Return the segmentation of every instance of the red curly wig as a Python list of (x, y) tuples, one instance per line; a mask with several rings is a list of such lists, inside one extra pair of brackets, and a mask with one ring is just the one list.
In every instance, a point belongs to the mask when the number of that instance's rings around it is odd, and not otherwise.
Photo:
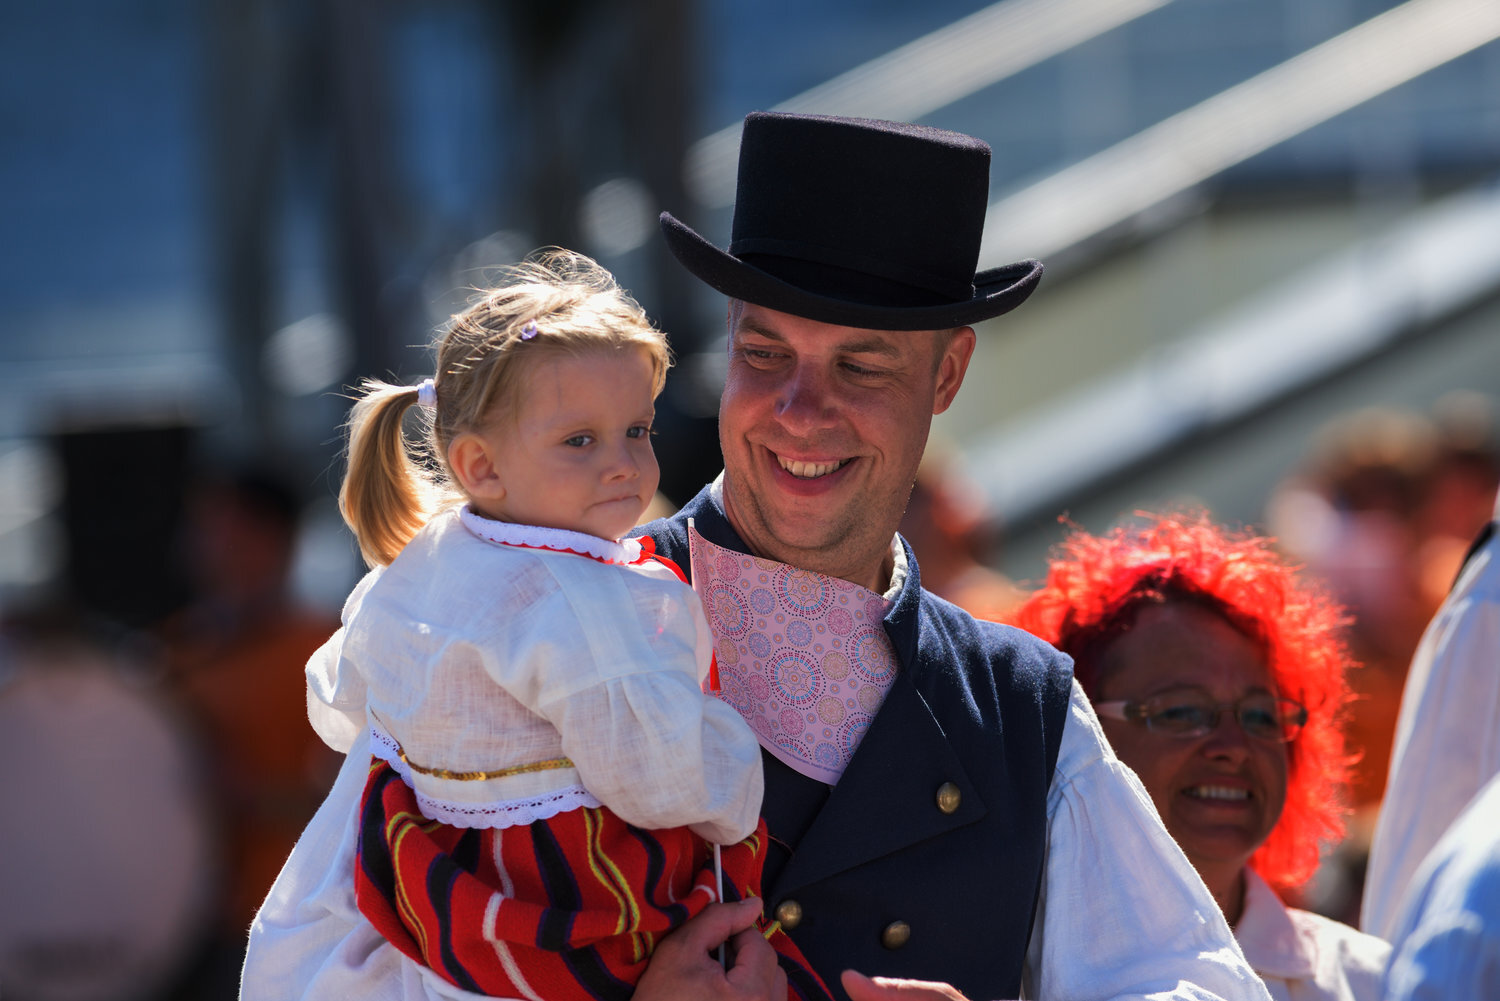
[(1345, 673), (1354, 666), (1344, 638), (1347, 615), (1320, 586), (1299, 578), (1298, 569), (1272, 549), (1272, 540), (1215, 526), (1202, 511), (1141, 516), (1143, 525), (1117, 528), (1099, 538), (1077, 530), (1055, 549), (1045, 585), (1010, 614), (1009, 621), (1074, 656), (1076, 677), (1086, 693), (1093, 697), (1101, 652), (1131, 624), (1143, 606), (1179, 600), (1202, 602), (1221, 611), (1233, 625), (1263, 647), (1277, 693), (1300, 702), (1309, 710), (1307, 725), (1288, 746), (1288, 785), (1285, 806), (1273, 830), (1249, 864), (1278, 891), (1302, 886), (1318, 867), (1321, 845), (1338, 843), (1344, 832), (1344, 797), (1351, 760), (1344, 749), (1342, 719), (1350, 696)]

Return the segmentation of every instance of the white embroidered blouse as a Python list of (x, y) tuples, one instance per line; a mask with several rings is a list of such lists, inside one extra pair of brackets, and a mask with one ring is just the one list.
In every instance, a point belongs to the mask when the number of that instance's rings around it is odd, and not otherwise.
[(488, 521), (463, 508), (438, 515), (390, 565), (367, 574), (346, 602), (342, 627), (308, 662), (309, 721), (330, 746), (345, 752), (368, 730), (371, 752), (389, 762), (415, 791), (424, 816), (457, 826), (503, 828), (602, 803), (635, 827), (690, 827), (711, 842), (732, 843), (750, 834), (757, 823), (763, 790), (759, 749), (754, 736), (732, 708), (702, 692), (713, 645), (696, 594), (667, 567), (650, 559), (640, 563), (638, 542), (615, 543), (576, 533)]

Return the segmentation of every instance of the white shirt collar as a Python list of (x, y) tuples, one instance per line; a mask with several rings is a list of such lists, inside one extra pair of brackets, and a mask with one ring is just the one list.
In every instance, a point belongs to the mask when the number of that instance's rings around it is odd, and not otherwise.
[(1253, 870), (1246, 866), (1244, 901), (1241, 917), (1234, 929), (1234, 934), (1251, 967), (1262, 975), (1288, 980), (1298, 980), (1313, 977), (1315, 972), (1314, 944), (1300, 934), (1286, 907), (1268, 884)]
[(641, 544), (636, 538), (613, 541), (574, 531), (492, 520), (475, 513), (467, 504), (460, 511), (461, 522), (475, 536), (493, 543), (576, 553), (614, 564), (634, 564), (641, 558)]

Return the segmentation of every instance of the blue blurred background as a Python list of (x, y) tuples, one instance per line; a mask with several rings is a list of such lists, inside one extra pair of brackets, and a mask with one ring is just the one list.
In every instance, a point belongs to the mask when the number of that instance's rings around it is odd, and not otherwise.
[[(546, 243), (580, 248), (613, 269), (671, 336), (680, 359), (659, 408), (664, 495), (679, 504), (719, 468), (713, 416), (722, 368), (722, 302), (668, 259), (654, 221), (664, 208), (726, 243), (738, 124), (745, 112), (773, 107), (920, 121), (981, 136), (995, 148), (984, 265), (1038, 255), (1049, 274), (1025, 308), (986, 324), (964, 393), (939, 422), (908, 527), (928, 581), (994, 611), (1038, 577), (1063, 516), (1096, 531), (1139, 509), (1191, 502), (1268, 531), (1335, 585), (1368, 626), (1356, 639), (1367, 663), (1363, 818), (1376, 808), (1405, 659), (1464, 542), (1495, 496), (1500, 362), (1500, 7), (1491, 0), (970, 0), (686, 0), (506, 2), (55, 0), (0, 9), (0, 604), (8, 629), (7, 677), (77, 654), (79, 678), (130, 676), (129, 693), (190, 749), (159, 765), (183, 784), (182, 851), (206, 874), (161, 903), (161, 931), (141, 945), (106, 927), (71, 931), (61, 891), (57, 931), (15, 904), (42, 866), (0, 874), (0, 993), (7, 997), (225, 996), (234, 951), (202, 958), (241, 933), (243, 913), (270, 878), (226, 890), (248, 867), (215, 835), (268, 815), (264, 854), (279, 858), (326, 782), (328, 763), (299, 731), (301, 665), (362, 568), (335, 509), (345, 388), (366, 374), (414, 381), (429, 373), (428, 340), (486, 272)], [(105, 689), (36, 695), (108, 748), (112, 711)], [(42, 815), (85, 798), (63, 791), (95, 765), (71, 761), (4, 798), (53, 795)], [(3, 844), (74, 857), (92, 849), (37, 833), (7, 806)], [(1343, 916), (1349, 875), (1333, 868), (1313, 905)], [(262, 762), (291, 743), (282, 788), (266, 793)], [(305, 638), (262, 649), (268, 635)]]

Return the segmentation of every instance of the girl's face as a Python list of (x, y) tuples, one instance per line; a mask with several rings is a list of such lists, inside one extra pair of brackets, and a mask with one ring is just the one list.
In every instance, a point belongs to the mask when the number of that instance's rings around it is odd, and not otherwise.
[[(1216, 896), (1236, 884), (1241, 869), (1274, 828), (1285, 802), (1288, 777), (1287, 745), (1247, 735), (1232, 712), (1222, 712), (1210, 733), (1188, 738), (1155, 732), (1136, 721), (1102, 719), (1103, 728), (1119, 758), (1137, 773), (1170, 832)], [(1227, 707), (1247, 697), (1276, 694), (1262, 648), (1216, 612), (1194, 604), (1180, 602), (1148, 607), (1140, 613), (1132, 629), (1110, 645), (1101, 658), (1095, 701), (1200, 698)]]
[(479, 433), (460, 436), (449, 455), (477, 513), (492, 519), (576, 531), (611, 540), (619, 539), (636, 525), (659, 485), (659, 467), (649, 439), (654, 415), (654, 371), (645, 349), (619, 351), (602, 349), (575, 356), (559, 355), (540, 360), (526, 375), (515, 419), (497, 419)]

